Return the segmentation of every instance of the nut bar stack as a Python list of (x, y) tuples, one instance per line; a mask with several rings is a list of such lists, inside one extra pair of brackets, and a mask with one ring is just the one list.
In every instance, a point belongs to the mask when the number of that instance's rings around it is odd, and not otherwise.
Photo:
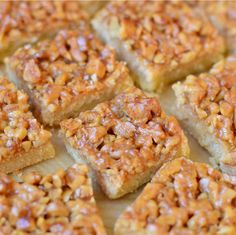
[(89, 27), (85, 26), (80, 28), (60, 30), (57, 34), (54, 39), (42, 41), (33, 46), (28, 45), (17, 50), (13, 56), (6, 60), (7, 68), (10, 79), (26, 91), (29, 95), (33, 104), (36, 116), (40, 118), (44, 124), (51, 125), (58, 125), (63, 119), (77, 116), (83, 110), (89, 109), (98, 103), (111, 98), (133, 84), (132, 80), (129, 75), (128, 70), (125, 63), (116, 61), (114, 51), (99, 41)]
[(61, 123), (61, 127), (65, 142), (68, 151), (76, 161), (85, 161), (90, 165), (96, 176), (103, 190), (109, 198), (117, 198), (135, 190), (141, 185), (150, 180), (153, 175), (160, 166), (165, 162), (177, 157), (189, 155), (189, 149), (186, 137), (176, 119), (172, 116), (168, 116), (163, 112), (156, 99), (147, 97), (142, 91), (136, 88), (132, 88), (117, 96), (112, 100), (99, 104), (93, 110), (82, 112), (77, 118), (65, 120)]
[(0, 77), (0, 171), (2, 172), (9, 173), (39, 162), (46, 159), (52, 158), (55, 154), (54, 149), (51, 143), (51, 133), (43, 129), (42, 125), (35, 119), (29, 109), (28, 100), (28, 96), (16, 88), (14, 84), (10, 83), (5, 77)]
[(167, 163), (159, 170), (150, 183), (146, 186), (141, 194), (132, 205), (128, 207), (115, 224), (115, 235), (168, 235), (182, 235), (186, 234), (191, 235), (201, 234), (202, 235), (236, 235), (236, 206), (235, 202), (236, 196), (236, 189), (235, 184), (231, 183), (230, 178), (216, 170), (206, 164), (193, 162), (184, 158), (179, 158)]
[(157, 1), (142, 0), (138, 1), (114, 1), (110, 3), (96, 15), (92, 22), (94, 27), (103, 40), (114, 47), (117, 51), (121, 58), (128, 62), (128, 64), (136, 76), (136, 81), (141, 88), (150, 91), (157, 89), (159, 90), (162, 86), (182, 78), (191, 73), (197, 73), (206, 70), (214, 63), (223, 57), (223, 53), (225, 49), (223, 40), (219, 35), (216, 29), (206, 20), (201, 20), (200, 16), (187, 4), (182, 1)]
[(229, 57), (214, 65), (212, 69), (207, 73), (203, 73), (198, 76), (189, 75), (183, 83), (178, 82), (172, 86), (175, 93), (175, 97), (173, 101), (173, 112), (176, 116), (196, 139), (198, 140), (200, 144), (208, 150), (213, 156), (212, 160), (217, 163), (224, 172), (236, 175), (236, 57)]
[(0, 172), (0, 204), (1, 210), (0, 229), (0, 233), (6, 235), (33, 234), (37, 234), (90, 235), (106, 235), (101, 219), (98, 214), (92, 190), (91, 181), (88, 177), (88, 168), (84, 165), (75, 165), (65, 171), (60, 169), (55, 173), (50, 175), (42, 176), (36, 173), (30, 173), (22, 177), (23, 181), (19, 182), (15, 182), (12, 178)]
[(39, 0), (29, 1), (23, 1), (14, 0), (10, 1), (1, 1), (0, 4), (0, 62), (6, 56), (10, 54), (15, 51), (18, 47), (26, 43), (31, 43), (35, 42), (40, 38), (52, 36), (58, 29), (66, 27), (70, 27), (72, 25), (77, 25), (84, 24), (88, 18), (87, 14), (79, 9), (81, 8), (79, 3), (75, 1), (68, 1), (64, 0), (58, 1), (43, 1)]

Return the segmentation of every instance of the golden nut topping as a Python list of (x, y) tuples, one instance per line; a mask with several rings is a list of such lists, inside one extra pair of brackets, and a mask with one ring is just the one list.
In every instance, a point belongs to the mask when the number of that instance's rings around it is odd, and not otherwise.
[(0, 148), (1, 150), (0, 157), (2, 161), (6, 160), (14, 156), (15, 154), (23, 152), (27, 152), (33, 147), (40, 146), (48, 142), (51, 137), (51, 133), (43, 129), (43, 126), (39, 124), (32, 114), (29, 110), (28, 100), (28, 96), (24, 93), (20, 91), (11, 83), (4, 77), (0, 77)]
[(225, 234), (232, 235), (236, 233), (236, 206), (235, 202), (236, 196), (236, 187), (229, 179), (229, 177), (222, 174), (206, 164), (193, 162), (184, 158), (179, 158), (165, 164), (156, 174), (151, 182), (146, 186), (141, 194), (136, 200), (122, 215), (118, 220), (115, 227), (115, 231), (126, 231), (134, 234), (139, 231), (146, 231), (146, 234), (202, 234), (206, 235), (211, 234)]
[[(29, 234), (33, 233), (38, 234), (70, 234), (93, 235), (106, 235), (101, 219), (98, 214), (95, 203), (92, 190), (91, 181), (88, 177), (88, 168), (84, 165), (75, 165), (65, 171), (61, 170), (51, 175), (43, 176), (36, 173), (31, 173), (22, 177), (23, 181), (16, 182), (10, 177), (0, 172), (0, 213), (1, 217), (0, 224), (0, 231), (4, 234)], [(84, 179), (82, 184), (73, 183), (80, 177), (83, 177)], [(76, 185), (72, 190), (68, 184)], [(54, 185), (55, 180), (63, 183)]]
[(87, 14), (81, 10), (80, 4), (79, 2), (62, 0), (63, 1), (28, 1), (24, 2), (15, 0), (13, 1), (0, 1), (0, 50), (6, 48), (13, 46), (12, 43), (19, 45), (26, 42), (34, 42), (41, 37), (46, 35), (50, 35), (60, 28), (67, 27), (74, 25), (84, 24), (88, 18)]
[(228, 48), (230, 51), (235, 53), (236, 49), (234, 41), (235, 41), (236, 37), (236, 6), (235, 1), (226, 0), (206, 1), (196, 0), (194, 1), (188, 1), (190, 2), (188, 3), (197, 8), (201, 8), (199, 10), (207, 17), (211, 20), (212, 24), (216, 27), (225, 38), (227, 43)]
[(209, 51), (214, 50), (216, 45), (223, 45), (223, 41), (216, 30), (207, 20), (203, 20), (197, 13), (183, 1), (151, 1), (142, 0), (138, 1), (111, 1), (105, 8), (101, 14), (102, 18), (101, 22), (107, 24), (111, 34), (114, 34), (120, 38), (126, 47), (138, 54), (146, 65), (164, 65), (168, 67), (168, 69), (174, 69), (180, 64), (187, 64), (195, 60), (203, 55), (203, 51)]
[(74, 102), (81, 100), (81, 96), (94, 95), (94, 93), (109, 89), (119, 85), (119, 81), (128, 78), (128, 70), (125, 63), (116, 61), (114, 51), (110, 48), (104, 45), (92, 32), (88, 26), (83, 25), (79, 28), (63, 30), (59, 31), (53, 39), (42, 41), (35, 45), (28, 45), (17, 50), (15, 54), (9, 59), (9, 66), (16, 74), (18, 79), (22, 79), (29, 90), (32, 91), (33, 97), (38, 102), (40, 102), (41, 108), (53, 113), (63, 110)]
[[(219, 62), (213, 66), (209, 73), (204, 73), (197, 76), (190, 75), (183, 83), (178, 83), (173, 86), (179, 103), (182, 105), (190, 105), (193, 112), (209, 126), (209, 130), (221, 140), (229, 144), (231, 151), (234, 152), (236, 148), (236, 134), (235, 136), (236, 128), (235, 112), (236, 102), (236, 59), (232, 56)], [(236, 158), (233, 158), (234, 154), (232, 154), (231, 160), (224, 163), (229, 163), (236, 164)]]
[[(163, 159), (170, 159), (176, 155), (176, 151), (179, 151), (185, 140), (183, 133), (178, 123), (174, 117), (169, 117), (165, 115), (156, 99), (147, 97), (143, 92), (136, 88), (130, 88), (128, 91), (117, 96), (113, 100), (99, 104), (93, 110), (80, 113), (79, 118), (65, 120), (61, 124), (62, 132), (71, 146), (89, 156), (89, 160), (94, 167), (100, 172), (105, 171), (114, 172), (114, 174), (118, 174), (120, 179), (124, 180), (133, 175), (137, 174), (157, 165), (157, 162), (163, 161)], [(78, 184), (80, 183), (81, 179), (78, 179)]]

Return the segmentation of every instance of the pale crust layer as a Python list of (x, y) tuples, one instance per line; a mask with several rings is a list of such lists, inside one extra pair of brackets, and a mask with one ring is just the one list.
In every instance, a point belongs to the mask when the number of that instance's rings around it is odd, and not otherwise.
[[(54, 150), (50, 142), (51, 137), (51, 133), (43, 128), (43, 127), (33, 116), (29, 110), (28, 97), (25, 93), (17, 89), (15, 85), (11, 83), (4, 77), (0, 77), (0, 167), (1, 171), (8, 173), (33, 164), (42, 160), (52, 158), (55, 154)], [(45, 149), (44, 154), (41, 154), (40, 148), (44, 145)]]
[(165, 164), (156, 174), (150, 183), (146, 186), (141, 194), (132, 205), (128, 207), (115, 224), (115, 235), (122, 235), (142, 234), (149, 235), (159, 234), (164, 235), (178, 235), (182, 234), (195, 235), (195, 234), (210, 235), (220, 234), (225, 235), (234, 235), (236, 232), (236, 207), (235, 203), (236, 195), (236, 188), (229, 177), (212, 168), (206, 164), (193, 162), (184, 158), (179, 158)]
[(109, 44), (115, 47), (122, 59), (127, 60), (128, 64), (132, 70), (137, 76), (137, 83), (144, 89), (153, 90), (169, 83), (183, 78), (189, 74), (203, 71), (207, 69), (221, 58), (224, 51), (224, 45), (223, 38), (220, 37), (216, 29), (210, 24), (208, 20), (202, 20), (194, 10), (182, 1), (172, 1), (167, 3), (166, 1), (148, 1), (142, 0), (140, 1), (114, 1), (110, 3), (96, 15), (93, 21), (93, 26), (101, 37)]
[(132, 80), (129, 75), (128, 70), (125, 63), (116, 61), (114, 51), (100, 42), (97, 38), (91, 31), (89, 27), (86, 26), (79, 29), (62, 30), (51, 40), (47, 40), (40, 42), (34, 46), (26, 46), (17, 50), (15, 54), (10, 58), (6, 60), (9, 75), (14, 82), (20, 84), (30, 96), (37, 113), (45, 124), (54, 125), (58, 125), (63, 119), (76, 116), (81, 111), (107, 99), (111, 98), (126, 88), (133, 85)]
[(52, 174), (44, 176), (37, 173), (31, 173), (22, 176), (22, 180), (19, 182), (14, 181), (12, 178), (0, 172), (0, 182), (1, 186), (0, 191), (1, 196), (0, 199), (1, 214), (0, 227), (1, 234), (7, 235), (30, 234), (58, 234), (101, 235), (105, 235), (106, 233), (96, 207), (92, 188), (91, 181), (88, 177), (88, 168), (84, 165), (75, 165), (65, 170), (59, 170)]
[[(235, 120), (236, 112), (236, 68), (235, 70), (236, 62), (235, 57), (229, 57), (219, 62), (213, 66), (209, 73), (204, 73), (198, 76), (189, 75), (184, 82), (173, 85), (177, 101), (177, 106), (182, 107), (186, 107), (202, 122), (204, 122), (207, 127), (207, 131), (226, 145), (226, 154), (220, 157), (219, 161), (229, 166), (235, 167), (236, 163), (236, 118)], [(184, 115), (188, 117), (188, 114)]]
[[(78, 151), (78, 156), (86, 159), (95, 172), (101, 178), (100, 181), (105, 192), (109, 197), (114, 198), (119, 197), (129, 192), (134, 190), (144, 182), (138, 176), (144, 172), (147, 176), (149, 172), (153, 173), (164, 162), (182, 155), (189, 156), (189, 149), (186, 138), (181, 128), (175, 118), (171, 116), (167, 116), (162, 110), (156, 99), (148, 97), (142, 92), (136, 88), (130, 88), (128, 91), (116, 96), (113, 100), (99, 104), (93, 110), (80, 113), (79, 118), (65, 120), (61, 124), (62, 132), (67, 143), (72, 146), (72, 151)], [(132, 180), (136, 180), (135, 187), (126, 188), (126, 184), (133, 184)], [(113, 191), (114, 187), (118, 189)], [(151, 174), (147, 178), (151, 178)]]

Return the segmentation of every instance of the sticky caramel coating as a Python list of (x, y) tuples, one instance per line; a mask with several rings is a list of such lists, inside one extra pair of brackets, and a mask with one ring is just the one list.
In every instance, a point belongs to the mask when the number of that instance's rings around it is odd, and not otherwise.
[(12, 157), (16, 154), (22, 152), (28, 152), (32, 148), (36, 148), (48, 142), (51, 137), (51, 133), (43, 129), (43, 126), (34, 118), (32, 114), (29, 110), (28, 97), (26, 94), (16, 88), (14, 84), (10, 83), (5, 77), (0, 77), (0, 162), (8, 159)]
[(231, 56), (226, 59), (219, 62), (213, 66), (209, 73), (203, 73), (198, 76), (189, 75), (183, 83), (174, 85), (174, 87), (178, 100), (181, 105), (189, 105), (195, 114), (209, 126), (209, 131), (223, 141), (227, 142), (230, 146), (232, 159), (228, 159), (232, 165), (236, 163), (235, 157), (236, 145), (236, 68), (236, 58)]
[(116, 230), (127, 228), (128, 231), (138, 231), (143, 229), (148, 232), (144, 234), (169, 234), (173, 235), (182, 234), (187, 234), (191, 235), (200, 234), (204, 235), (223, 234), (232, 235), (236, 233), (236, 188), (234, 184), (230, 183), (229, 179), (224, 177), (221, 173), (206, 164), (193, 162), (184, 158), (179, 158), (165, 164), (157, 173), (138, 198), (124, 213), (116, 226)]
[(127, 68), (123, 62), (118, 62), (115, 58), (114, 50), (101, 43), (88, 27), (82, 27), (79, 29), (61, 30), (53, 40), (46, 40), (39, 43), (35, 46), (26, 46), (20, 49), (11, 57), (9, 62), (10, 66), (16, 73), (18, 77), (23, 79), (27, 86), (32, 92), (35, 99), (40, 102), (43, 107), (52, 113), (59, 111), (69, 105), (74, 101), (79, 100), (81, 96), (92, 95), (115, 86), (119, 79), (124, 79), (128, 74)]
[(68, 1), (64, 0), (60, 1), (16, 1), (1, 1), (0, 6), (0, 49), (1, 49), (10, 45), (10, 43), (17, 42), (23, 40), (23, 42), (28, 41), (34, 41), (44, 33), (51, 33), (58, 28), (68, 26), (72, 24), (79, 24), (80, 21), (87, 19), (87, 15), (82, 11), (81, 11), (79, 3), (74, 1)]
[(23, 182), (17, 182), (7, 175), (0, 173), (0, 203), (1, 211), (0, 228), (1, 234), (9, 235), (12, 234), (70, 234), (93, 235), (106, 235), (101, 219), (98, 215), (95, 203), (90, 179), (88, 177), (88, 168), (84, 165), (75, 165), (65, 171), (60, 169), (54, 174), (43, 176), (37, 173), (30, 173), (23, 176)]
[(186, 64), (193, 61), (204, 52), (213, 50), (215, 45), (219, 45), (220, 40), (222, 45), (222, 39), (220, 39), (217, 30), (208, 22), (203, 22), (189, 6), (182, 1), (152, 1), (142, 0), (140, 1), (114, 1), (106, 6), (107, 12), (103, 19), (113, 30), (118, 32), (118, 36), (126, 45), (131, 51), (135, 51), (145, 62), (147, 64), (154, 66), (160, 65), (170, 66), (171, 69), (175, 68), (180, 64)]
[(61, 124), (62, 132), (69, 143), (72, 147), (81, 151), (87, 156), (88, 160), (95, 169), (100, 172), (107, 171), (119, 178), (122, 182), (133, 175), (139, 174), (152, 167), (156, 166), (161, 162), (173, 158), (180, 149), (185, 139), (182, 131), (177, 121), (174, 117), (165, 115), (156, 99), (147, 97), (142, 91), (136, 88), (130, 88), (128, 91), (116, 96), (113, 100), (99, 104), (93, 110), (80, 113), (79, 118), (65, 120)]

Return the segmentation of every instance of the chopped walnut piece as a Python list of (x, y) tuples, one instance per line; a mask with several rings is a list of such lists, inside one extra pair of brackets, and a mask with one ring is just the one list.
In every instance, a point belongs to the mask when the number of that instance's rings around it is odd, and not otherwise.
[[(51, 40), (42, 41), (37, 44), (32, 46), (28, 45), (17, 50), (16, 52), (7, 62), (9, 74), (16, 83), (20, 83), (25, 90), (31, 95), (33, 103), (37, 105), (37, 113), (45, 124), (56, 125), (62, 120), (78, 114), (80, 110), (86, 109), (102, 101), (112, 97), (133, 84), (125, 64), (116, 60), (114, 51), (99, 41), (89, 27), (83, 27), (79, 29), (74, 29), (62, 30)], [(15, 77), (10, 75), (14, 73)]]
[(88, 19), (87, 13), (82, 10), (79, 2), (62, 0), (63, 1), (42, 1), (38, 0), (34, 1), (20, 1), (15, 0), (11, 1), (1, 1), (0, 4), (0, 59), (8, 54), (12, 53), (18, 47), (28, 42), (34, 42), (43, 37), (50, 36), (54, 34), (58, 30), (62, 28), (69, 27), (76, 25), (86, 24), (86, 22)]
[(171, 82), (181, 79), (189, 74), (206, 70), (214, 63), (223, 57), (224, 47), (224, 43), (223, 39), (215, 28), (211, 24), (208, 19), (202, 19), (196, 11), (183, 1), (171, 1), (166, 0), (152, 1), (147, 0), (131, 1), (110, 1), (95, 17), (92, 22), (94, 27), (98, 33), (107, 43), (116, 49), (120, 57), (126, 61), (137, 77), (138, 84), (145, 90), (155, 90)]
[(189, 106), (198, 119), (203, 121), (209, 127), (208, 131), (220, 140), (226, 143), (229, 155), (227, 156), (220, 156), (220, 161), (222, 161), (226, 164), (232, 165), (236, 165), (236, 159), (234, 153), (236, 149), (236, 124), (235, 119), (236, 93), (236, 58), (232, 56), (215, 64), (209, 72), (210, 73), (203, 73), (198, 76), (189, 75), (183, 83), (178, 83), (173, 86), (173, 88), (177, 97), (177, 104), (183, 106)]
[(193, 162), (184, 158), (179, 158), (165, 164), (156, 174), (140, 195), (132, 205), (128, 207), (115, 224), (115, 234), (123, 235), (130, 234), (138, 234), (141, 230), (143, 234), (200, 234), (204, 235), (217, 234), (233, 235), (236, 234), (236, 206), (235, 202), (236, 196), (236, 187), (226, 176), (206, 164)]
[(16, 86), (11, 83), (4, 77), (0, 77), (0, 128), (0, 165), (5, 162), (13, 158), (17, 158), (17, 154), (23, 154), (34, 148), (40, 147), (49, 142), (51, 137), (51, 133), (43, 128), (33, 116), (29, 109), (28, 100), (28, 96), (24, 93), (16, 88)]
[[(38, 234), (69, 234), (92, 235), (105, 235), (106, 233), (96, 207), (92, 188), (91, 181), (88, 177), (88, 168), (84, 165), (75, 165), (65, 171), (59, 170), (51, 175), (44, 176), (33, 172), (22, 176), (23, 181), (17, 182), (7, 175), (0, 173), (0, 192), (1, 196), (0, 201), (1, 212), (0, 231), (4, 234), (29, 234), (33, 233)], [(85, 180), (78, 186), (77, 179), (81, 177)]]
[[(119, 185), (122, 187), (130, 182), (139, 175), (156, 169), (164, 162), (182, 154), (188, 156), (189, 152), (187, 141), (180, 126), (174, 117), (166, 116), (156, 99), (147, 97), (143, 92), (136, 88), (131, 88), (127, 91), (117, 96), (112, 100), (100, 104), (90, 111), (82, 112), (77, 118), (65, 120), (61, 124), (61, 128), (67, 144), (84, 156), (92, 167), (102, 178), (107, 174)], [(109, 195), (109, 185), (103, 185), (109, 197), (117, 197), (136, 189), (142, 183), (140, 182), (135, 184), (134, 188), (130, 187), (127, 191), (119, 192), (115, 195)], [(72, 155), (76, 158), (79, 157)]]

